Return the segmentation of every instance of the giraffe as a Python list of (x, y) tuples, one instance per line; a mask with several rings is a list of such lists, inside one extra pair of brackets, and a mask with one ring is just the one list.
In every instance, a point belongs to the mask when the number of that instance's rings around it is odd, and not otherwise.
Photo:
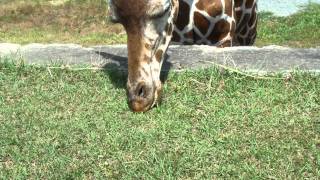
[(257, 0), (108, 0), (110, 17), (113, 22), (121, 23), (126, 31), (127, 37), (128, 61), (128, 71), (127, 90), (128, 104), (131, 110), (135, 112), (143, 112), (147, 111), (157, 104), (160, 97), (162, 86), (160, 79), (160, 72), (166, 51), (171, 41), (176, 43), (189, 45), (194, 44), (210, 45), (220, 47), (228, 47), (238, 45), (252, 45), (256, 37), (257, 15)]

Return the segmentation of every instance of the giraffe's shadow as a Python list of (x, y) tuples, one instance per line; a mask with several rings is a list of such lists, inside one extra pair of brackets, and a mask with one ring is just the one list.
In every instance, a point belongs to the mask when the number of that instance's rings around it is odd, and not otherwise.
[[(105, 59), (107, 59), (112, 60), (103, 66), (104, 72), (109, 78), (114, 87), (119, 88), (126, 88), (126, 85), (128, 73), (127, 66), (128, 68), (128, 61), (127, 57), (113, 54), (105, 52), (100, 52), (96, 51), (96, 53), (103, 57)], [(160, 80), (164, 83), (165, 83), (168, 77), (169, 72), (172, 67), (172, 64), (168, 61), (169, 57), (169, 55), (165, 54), (164, 60), (160, 76)]]

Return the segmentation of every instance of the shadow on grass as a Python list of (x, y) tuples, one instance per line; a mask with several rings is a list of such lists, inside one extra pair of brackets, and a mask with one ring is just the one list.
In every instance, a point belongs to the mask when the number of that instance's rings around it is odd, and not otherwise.
[[(104, 73), (108, 76), (114, 87), (119, 88), (126, 88), (126, 85), (128, 73), (127, 69), (128, 65), (128, 61), (127, 57), (117, 55), (105, 52), (102, 52), (96, 51), (96, 53), (103, 57), (103, 58), (107, 60), (111, 60), (112, 61), (108, 63), (103, 66), (104, 70)], [(160, 77), (162, 83), (165, 83), (168, 77), (169, 72), (172, 66), (172, 64), (168, 61), (169, 55), (166, 54), (164, 60)]]

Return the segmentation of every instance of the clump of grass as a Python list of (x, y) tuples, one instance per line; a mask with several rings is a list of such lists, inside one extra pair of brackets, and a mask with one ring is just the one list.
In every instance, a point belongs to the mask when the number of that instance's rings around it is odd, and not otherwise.
[(307, 6), (301, 11), (289, 17), (276, 17), (269, 13), (261, 13), (258, 28), (258, 32), (257, 45), (261, 46), (271, 44), (283, 45), (295, 47), (313, 47), (320, 46), (320, 4), (314, 4), (312, 3)]

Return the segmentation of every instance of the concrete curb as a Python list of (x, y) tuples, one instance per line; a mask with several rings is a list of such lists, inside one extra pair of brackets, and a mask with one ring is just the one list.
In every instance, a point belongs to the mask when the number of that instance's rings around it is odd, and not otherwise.
[[(260, 48), (256, 47), (244, 47), (218, 48), (210, 46), (187, 46), (171, 45), (167, 53), (167, 57), (163, 67), (164, 71), (172, 70), (177, 71), (192, 69), (199, 69), (211, 67), (218, 64), (238, 69), (244, 71), (262, 74), (269, 73), (290, 72), (296, 70), (320, 73), (320, 48), (301, 49), (289, 48), (277, 46), (268, 46)], [(32, 44), (24, 45), (4, 43), (0, 43), (0, 55), (1, 59), (8, 58), (15, 60), (22, 60), (27, 64), (40, 65), (49, 66), (53, 64), (76, 66), (94, 66), (110, 68), (116, 68), (126, 70), (127, 66), (127, 56), (126, 45), (118, 45), (100, 46), (84, 47), (74, 44)]]

